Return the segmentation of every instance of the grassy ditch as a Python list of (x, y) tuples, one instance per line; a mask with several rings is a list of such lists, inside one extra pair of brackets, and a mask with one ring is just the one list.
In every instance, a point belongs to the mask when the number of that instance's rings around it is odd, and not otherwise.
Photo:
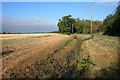
[(40, 57), (43, 59), (40, 59), (33, 64), (32, 64), (23, 71), (22, 70), (20, 74), (20, 71), (16, 72), (14, 73), (16, 74), (11, 74), (11, 72), (9, 76), (12, 77), (14, 77), (18, 75), (21, 77), (21, 76), (25, 77), (29, 77), (34, 78), (32, 77), (37, 78), (59, 78), (63, 76), (63, 74), (68, 70), (65, 70), (64, 65), (64, 61), (66, 61), (67, 57), (73, 49), (75, 47), (76, 43), (75, 36), (72, 35), (68, 38), (58, 46), (57, 45), (57, 49), (56, 50), (52, 52), (47, 54), (44, 58), (42, 58), (43, 56)]
[(86, 77), (90, 74), (87, 72), (90, 72), (90, 69), (95, 66), (96, 66), (96, 64), (89, 55), (90, 54), (86, 54), (85, 56), (82, 57), (84, 58), (78, 59), (78, 63), (74, 71), (73, 72), (72, 76), (70, 77), (75, 78), (88, 78)]
[(57, 50), (54, 51), (56, 52), (61, 50), (66, 46), (70, 43), (70, 42), (74, 40), (75, 38), (76, 37), (72, 36), (70, 38), (59, 45)]
[(54, 52), (47, 55), (47, 58), (53, 57), (53, 54), (57, 53), (63, 49), (64, 49), (65, 45), (66, 46), (75, 39), (75, 36), (73, 35), (71, 35), (70, 38), (69, 38), (61, 43)]
[(74, 78), (86, 78), (87, 76), (88, 75), (90, 74), (88, 74), (86, 75), (86, 72), (89, 72), (90, 68), (93, 68), (91, 67), (96, 66), (96, 64), (89, 55), (89, 53), (87, 50), (86, 53), (83, 53), (81, 46), (83, 42), (92, 38), (91, 36), (90, 38), (82, 39), (82, 40), (78, 38), (77, 41), (77, 45), (78, 45), (76, 49), (75, 48), (75, 52), (77, 63), (77, 65), (76, 66), (74, 71), (73, 69), (73, 73), (71, 77)]
[(45, 79), (52, 78), (80, 78), (78, 77), (82, 75), (89, 69), (89, 65), (95, 65), (95, 64), (92, 60), (88, 53), (87, 52), (85, 56), (83, 56), (83, 55), (81, 46), (83, 41), (88, 40), (86, 39), (82, 39), (79, 37), (75, 35), (70, 35), (70, 37), (63, 42), (61, 42), (61, 44), (55, 49), (53, 50), (56, 50), (50, 53), (50, 54), (48, 53), (45, 57), (46, 58), (43, 58), (41, 57), (44, 57), (45, 56), (41, 56), (40, 55), (41, 59), (40, 59), (34, 63), (29, 66), (25, 68), (23, 69), (25, 70), (10, 71), (12, 72), (8, 73), (10, 77), (15, 78), (15, 77), (20, 78), (20, 77), (27, 78), (25, 77), (32, 78), (47, 78)]
[(82, 41), (81, 39), (75, 36), (73, 37), (75, 38), (77, 42), (74, 49), (69, 56), (68, 55), (67, 61), (63, 62), (65, 63), (65, 68), (67, 71), (63, 76), (63, 78), (72, 78), (69, 76), (72, 76), (74, 74), (75, 68), (78, 62), (79, 57), (80, 59), (80, 54)]
[[(71, 52), (73, 53), (71, 53), (73, 58), (71, 59), (73, 60), (69, 60), (69, 57), (72, 57), (70, 56), (68, 57), (68, 61), (65, 62), (65, 66), (68, 71), (66, 73), (63, 77), (64, 78), (85, 78), (86, 76), (87, 75), (83, 75), (92, 67), (90, 66), (96, 66), (96, 64), (89, 55), (88, 51), (87, 53), (82, 53), (82, 49), (81, 46), (83, 41), (91, 39), (92, 38), (87, 39), (83, 39), (76, 37), (75, 38), (77, 41), (75, 49)], [(74, 53), (74, 58), (73, 56)], [(85, 55), (82, 55), (83, 54)]]

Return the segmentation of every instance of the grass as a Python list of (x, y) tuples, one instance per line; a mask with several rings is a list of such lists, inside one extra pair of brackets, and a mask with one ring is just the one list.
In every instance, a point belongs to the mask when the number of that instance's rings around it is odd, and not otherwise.
[[(74, 60), (70, 62), (69, 61), (69, 65), (68, 63), (67, 65), (65, 61), (66, 67), (68, 67), (72, 69), (71, 72), (72, 70), (72, 77), (70, 78), (79, 78), (81, 75), (83, 78), (83, 74), (88, 71), (90, 67), (88, 66), (92, 65), (96, 66), (96, 64), (89, 55), (89, 54), (88, 50), (87, 53), (83, 53), (86, 54), (83, 56), (79, 55), (82, 54), (82, 51), (81, 46), (84, 41), (91, 39), (91, 37), (86, 39), (82, 39), (78, 37), (75, 37), (75, 38), (77, 41), (76, 46), (73, 52), (74, 52), (75, 56), (75, 60)], [(76, 66), (73, 64), (78, 64)]]
[(78, 51), (81, 47), (83, 41), (81, 41), (83, 40), (79, 38), (75, 39), (77, 40), (77, 45), (76, 50)]
[[(26, 77), (36, 77), (36, 76), (41, 78), (41, 77), (45, 78), (43, 77), (49, 78), (47, 77), (58, 78), (64, 78), (64, 75), (69, 72), (71, 72), (71, 75), (67, 77), (70, 78), (86, 78), (87, 74), (86, 73), (91, 71), (91, 74), (93, 69), (96, 66), (96, 62), (97, 62), (97, 66), (98, 64), (98, 62), (93, 58), (98, 56), (92, 56), (91, 54), (95, 53), (89, 51), (95, 50), (97, 54), (97, 50), (99, 53), (99, 50), (105, 50), (105, 47), (107, 48), (109, 45), (108, 51), (110, 48), (115, 49), (112, 47), (117, 47), (112, 44), (115, 44), (116, 42), (103, 39), (91, 39), (91, 37), (82, 37), (78, 34), (74, 35), (72, 35), (68, 36), (61, 40), (59, 35), (57, 38), (53, 39), (49, 42), (46, 39), (50, 40), (49, 39), (49, 38), (42, 39), (33, 38), (34, 39), (30, 38), (29, 40), (25, 40), (25, 43), (28, 43), (32, 41), (37, 40), (34, 42), (36, 42), (34, 46), (33, 43), (26, 45), (26, 48), (28, 45), (28, 47), (32, 45), (34, 47), (37, 47), (33, 49), (33, 51), (36, 49), (36, 51), (40, 48), (43, 50), (39, 50), (42, 51), (40, 52), (38, 51), (38, 53), (35, 57), (33, 56), (23, 59), (25, 58), (21, 59), (24, 61), (19, 62), (20, 70), (17, 68), (13, 68), (17, 70), (18, 71), (12, 70), (14, 71), (8, 71), (7, 75), (8, 75), (11, 77), (19, 76), (22, 77), (22, 76)], [(12, 44), (14, 42), (14, 46), (15, 45), (19, 42), (22, 42), (17, 45), (25, 44), (24, 43), (23, 39), (18, 40), (20, 41), (17, 41), (16, 40), (18, 39), (14, 40), (12, 40)], [(43, 47), (45, 46), (45, 50), (39, 46), (36, 45), (43, 45), (38, 42), (41, 42), (41, 40), (43, 41), (46, 40), (45, 45), (42, 46)], [(92, 43), (88, 42), (88, 44), (84, 45), (82, 50), (82, 43), (85, 44), (82, 42), (87, 42), (87, 40), (89, 41), (93, 41)], [(107, 56), (107, 52), (104, 54), (99, 56), (105, 57), (105, 58), (110, 56)], [(116, 65), (115, 63), (111, 63), (111, 64), (114, 68)], [(70, 54), (74, 54), (74, 58), (70, 59), (72, 55)], [(29, 63), (30, 62), (31, 63), (28, 67), (27, 64), (25, 62)], [(25, 50), (25, 45), (23, 49), (23, 47), (19, 48)], [(88, 48), (91, 46), (91, 47), (95, 47), (97, 49), (92, 48)], [(98, 47), (100, 46), (103, 46), (103, 48)], [(102, 60), (101, 57), (99, 60), (103, 61)], [(35, 61), (32, 63), (29, 61)], [(24, 63), (27, 66), (23, 66)], [(44, 54), (42, 55), (40, 55), (40, 53)], [(96, 61), (94, 63), (93, 59)], [(15, 42), (13, 41), (16, 41), (16, 44)], [(30, 51), (31, 54), (32, 51)], [(37, 53), (35, 52), (33, 52), (33, 53)], [(95, 45), (98, 44), (100, 45)], [(23, 70), (25, 71), (20, 71)], [(90, 74), (89, 72), (88, 75)], [(61, 38), (63, 38), (62, 36)], [(59, 40), (59, 44), (58, 42)], [(69, 67), (69, 71), (68, 69)], [(90, 39), (92, 40), (89, 40)], [(20, 40), (23, 40), (21, 41)], [(49, 43), (51, 44), (48, 44)], [(92, 45), (89, 45), (90, 44)], [(28, 62), (27, 61), (28, 59)], [(24, 67), (21, 67), (22, 66)], [(94, 71), (93, 72), (94, 74)]]
[[(89, 67), (85, 65), (87, 64), (79, 64), (81, 63), (80, 54), (82, 54), (81, 51), (82, 51), (81, 48), (82, 42), (85, 41), (75, 35), (74, 36), (74, 37), (68, 40), (63, 44), (64, 46), (68, 43), (70, 42), (68, 41), (72, 41), (74, 39), (77, 41), (74, 49), (71, 54), (74, 54), (75, 56), (75, 58), (70, 61), (68, 60), (69, 61), (64, 61), (64, 63), (65, 67), (64, 65), (65, 69), (69, 69), (67, 68), (71, 69), (68, 71), (68, 74), (73, 75), (71, 76), (75, 75), (79, 75), (78, 71), (79, 73), (80, 71), (76, 69), (78, 66), (82, 66), (81, 67), (78, 68), (81, 68), (82, 67), (83, 69), (81, 69), (83, 72), (84, 69), (85, 68)], [(87, 59), (89, 63), (90, 61), (92, 64), (91, 59)], [(78, 60), (78, 64), (77, 62)], [(73, 78), (72, 76), (71, 78)], [(77, 64), (77, 65), (76, 66), (76, 64)], [(86, 66), (87, 67), (85, 67), (85, 66)], [(69, 74), (69, 72), (70, 72), (70, 73)], [(76, 74), (76, 72), (77, 72), (77, 73)], [(65, 73), (65, 75), (66, 75), (66, 74)], [(69, 77), (70, 79), (70, 76)], [(64, 78), (64, 77), (63, 76), (63, 78)]]
[(98, 34), (94, 34), (94, 35), (98, 36), (96, 35), (101, 36), (107, 37), (118, 38), (116, 37), (120, 38), (119, 36), (111, 36)]
[(88, 54), (86, 54), (87, 58), (85, 57), (81, 59), (79, 59), (79, 62), (75, 71), (74, 72), (73, 76), (72, 74), (73, 79), (74, 77), (76, 78), (83, 77), (87, 77), (83, 75), (85, 74), (84, 73), (89, 71), (91, 67), (89, 66), (96, 66), (96, 64)]
[(71, 37), (67, 40), (63, 42), (63, 43), (59, 45), (57, 50), (55, 52), (59, 51), (69, 44), (69, 43), (75, 39), (75, 37), (73, 36)]

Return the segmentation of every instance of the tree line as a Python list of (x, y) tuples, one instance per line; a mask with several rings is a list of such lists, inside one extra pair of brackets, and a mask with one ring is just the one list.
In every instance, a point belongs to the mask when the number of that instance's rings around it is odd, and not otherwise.
[[(92, 21), (93, 25), (93, 33), (100, 33), (113, 36), (120, 36), (120, 7), (119, 5), (116, 9), (115, 13), (113, 14), (108, 15), (103, 21), (100, 21), (96, 20)], [(85, 34), (89, 34), (91, 31), (90, 20), (83, 20), (85, 19), (81, 20), (80, 18), (73, 18), (72, 15), (66, 15), (68, 16), (63, 16), (61, 20), (60, 18), (59, 21), (57, 25), (59, 28), (58, 32), (61, 33), (69, 34), (76, 33), (80, 34), (84, 33)]]
[[(103, 20), (104, 27), (105, 25), (105, 30), (104, 34), (106, 34), (112, 36), (120, 36), (120, 5), (118, 5), (118, 7), (116, 9), (115, 13), (113, 14), (108, 15), (104, 21)], [(120, 2), (119, 1), (119, 3), (120, 3)]]
[[(82, 33), (86, 33), (84, 34), (92, 32), (91, 31), (90, 20), (83, 20), (85, 19), (81, 20), (80, 18), (73, 18), (72, 15), (68, 15), (63, 17), (61, 18), (63, 19), (59, 19), (58, 25), (59, 29), (59, 33), (65, 33), (66, 34), (79, 33), (77, 34)], [(103, 28), (102, 25), (103, 27), (103, 22), (102, 21), (94, 20), (96, 21), (92, 21), (94, 28), (93, 29), (93, 33), (98, 33), (102, 32)]]

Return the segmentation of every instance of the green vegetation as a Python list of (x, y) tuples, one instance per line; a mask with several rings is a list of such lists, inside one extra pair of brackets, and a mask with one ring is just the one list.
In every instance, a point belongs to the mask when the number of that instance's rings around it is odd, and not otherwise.
[(76, 42), (76, 47), (74, 51), (75, 55), (75, 58), (78, 59), (80, 58), (80, 54), (82, 42), (82, 39), (81, 39), (77, 37), (76, 36), (77, 44)]
[(67, 40), (63, 42), (63, 43), (59, 45), (57, 50), (55, 50), (55, 52), (59, 51), (69, 44), (69, 43), (75, 39), (75, 37), (73, 36), (71, 37)]
[[(97, 21), (99, 20), (92, 21), (93, 26), (93, 30), (92, 30), (94, 34), (98, 33), (102, 33), (102, 34), (104, 33), (105, 35), (116, 36), (120, 36), (120, 26), (119, 28), (120, 24), (120, 5), (116, 8), (116, 12), (113, 14), (111, 14), (106, 17), (103, 22), (101, 21)], [(80, 18), (73, 18), (72, 15), (67, 15), (69, 16), (63, 16), (61, 20), (60, 18), (58, 23), (59, 31), (57, 32), (62, 33), (68, 34), (79, 33), (77, 34), (81, 33), (88, 34), (92, 31), (91, 30), (90, 22), (91, 24), (90, 20), (83, 20), (85, 19), (81, 20)]]
[[(73, 19), (71, 15), (66, 16), (62, 17), (62, 19), (59, 19), (58, 28), (59, 26), (59, 32), (62, 33), (71, 34), (72, 32), (72, 27), (74, 23), (75, 25), (75, 19)], [(75, 32), (75, 28), (73, 27), (74, 31), (73, 34)]]
[[(77, 62), (77, 65), (76, 66), (74, 66), (75, 67), (74, 70), (72, 71), (72, 76), (71, 76), (72, 78), (81, 78), (86, 76), (84, 76), (84, 73), (85, 73), (90, 70), (89, 70), (91, 66), (96, 66), (96, 63), (92, 60), (92, 58), (89, 56), (89, 52), (87, 51), (87, 53), (85, 53), (84, 55), (82, 55), (83, 54), (81, 49), (81, 45), (82, 45), (83, 41), (89, 40), (91, 37), (87, 39), (80, 39), (80, 38), (77, 38), (77, 46), (75, 50), (75, 58)], [(72, 66), (73, 67), (73, 66)]]
[(103, 33), (108, 35), (115, 36), (120, 36), (120, 5), (116, 8), (116, 12), (113, 14), (108, 15), (104, 21), (103, 22), (104, 25), (106, 29), (105, 28), (105, 33)]
[(96, 66), (95, 62), (94, 62), (90, 56), (88, 54), (87, 58), (85, 58), (81, 59), (79, 65), (78, 66), (80, 67), (80, 71), (79, 69), (78, 74), (82, 74), (86, 71), (89, 70), (90, 65), (95, 65)]
[[(90, 24), (90, 20), (80, 20), (80, 18), (76, 18), (75, 20), (72, 16), (73, 15), (70, 15), (62, 17), (62, 19), (59, 19), (58, 25), (59, 29), (59, 33), (64, 33), (66, 34), (79, 33), (77, 34), (82, 33), (90, 33), (91, 29)], [(96, 21), (98, 20), (94, 21), (93, 22), (94, 29), (93, 30), (94, 33), (98, 33), (103, 31), (103, 26), (102, 28), (103, 24), (102, 26), (102, 21)]]

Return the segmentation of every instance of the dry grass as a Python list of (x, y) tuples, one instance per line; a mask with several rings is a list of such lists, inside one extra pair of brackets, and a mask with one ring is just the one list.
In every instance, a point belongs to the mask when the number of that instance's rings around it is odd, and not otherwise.
[[(89, 72), (88, 70), (83, 77), (89, 75), (89, 78), (93, 78), (97, 77), (101, 75), (101, 70), (107, 69), (110, 71), (111, 71), (109, 67), (110, 67), (117, 64), (118, 58), (118, 43), (117, 41), (99, 38), (90, 39), (90, 36), (92, 35), (79, 35), (81, 34), (68, 35), (47, 33), (45, 34), (3, 34), (1, 39), (0, 41), (2, 41), (2, 49), (3, 57), (0, 59), (3, 60), (3, 78), (16, 78), (14, 77), (25, 78), (27, 77), (32, 78), (52, 78), (65, 77), (63, 76), (67, 73), (66, 66), (70, 68), (76, 76), (77, 73), (78, 77), (82, 76), (77, 72), (81, 71), (80, 64), (82, 59), (86, 58), (89, 55), (91, 59), (95, 62), (96, 66), (95, 66), (89, 70), (93, 70)], [(68, 57), (70, 56), (73, 51), (76, 58), (70, 62), (68, 61)], [(115, 75), (117, 75), (116, 72)], [(101, 76), (102, 77), (105, 75)], [(82, 44), (82, 48), (81, 46)]]
[[(49, 53), (55, 50), (56, 49), (56, 45), (57, 47), (60, 43), (70, 37), (66, 35), (56, 34), (57, 35), (51, 34), (53, 36), (39, 37), (37, 36), (37, 38), (33, 36), (36, 36), (36, 35), (32, 36), (31, 34), (31, 37), (24, 38), (22, 37), (23, 38), (10, 39), (6, 39), (2, 40), (3, 42), (2, 41), (3, 58), (2, 57), (3, 63), (3, 74), (5, 77), (9, 77), (7, 73), (5, 72), (8, 71), (11, 69), (14, 69), (18, 67), (22, 66), (23, 69), (24, 67), (29, 65), (35, 62), (35, 60), (40, 59), (38, 58), (43, 58), (45, 56)], [(24, 65), (25, 64), (27, 65)]]
[[(92, 68), (92, 71), (94, 74), (90, 76), (93, 77), (93, 78), (98, 76), (101, 77), (112, 77), (110, 78), (116, 77), (118, 78), (117, 74), (118, 75), (116, 70), (114, 70), (112, 69), (119, 66), (115, 66), (118, 64), (119, 57), (118, 59), (118, 42), (116, 41), (106, 39), (102, 39), (98, 38), (100, 39), (94, 38), (96, 39), (91, 39), (87, 41), (84, 42), (82, 48), (85, 50), (83, 50), (85, 54), (87, 50), (90, 56), (96, 64), (97, 65), (94, 69), (94, 71)], [(114, 71), (114, 76), (112, 76), (113, 74)], [(102, 71), (103, 70), (105, 71)], [(106, 71), (107, 70), (109, 71)]]

